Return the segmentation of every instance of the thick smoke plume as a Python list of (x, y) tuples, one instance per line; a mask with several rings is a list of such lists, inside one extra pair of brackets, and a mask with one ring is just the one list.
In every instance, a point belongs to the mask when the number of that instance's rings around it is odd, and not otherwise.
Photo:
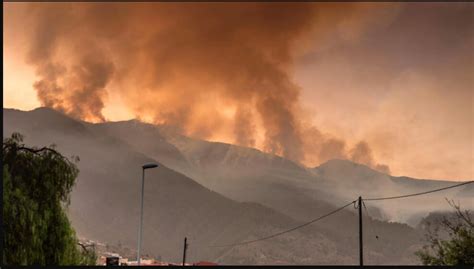
[[(54, 7), (46, 10), (43, 6), (31, 6), (31, 14), (34, 18), (34, 30), (31, 35), (31, 47), (27, 60), (37, 67), (37, 74), (40, 78), (34, 85), (39, 99), (43, 105), (63, 111), (74, 117), (94, 121), (105, 121), (102, 111), (104, 107), (104, 99), (106, 95), (105, 87), (109, 82), (114, 70), (113, 63), (102, 53), (95, 41), (85, 36), (74, 36), (78, 22), (69, 21), (69, 17), (74, 15), (70, 9)], [(71, 49), (73, 53), (61, 54), (64, 47)], [(68, 57), (67, 61), (62, 61), (60, 57)], [(69, 67), (65, 63), (70, 63)]]
[[(102, 111), (109, 91), (117, 92), (137, 117), (174, 126), (186, 134), (202, 138), (225, 138), (241, 145), (255, 147), (304, 163), (319, 162), (334, 158), (350, 158), (376, 167), (367, 144), (360, 144), (351, 154), (346, 148), (345, 142), (327, 135), (315, 127), (303, 123), (299, 107), (300, 88), (292, 81), (290, 74), (294, 55), (304, 50), (312, 35), (324, 36), (326, 25), (347, 24), (344, 14), (351, 14), (354, 21), (362, 8), (356, 4), (326, 4), (304, 3), (208, 3), (196, 4), (174, 3), (76, 4), (32, 4), (28, 6), (31, 28), (28, 61), (36, 67), (38, 79), (34, 86), (43, 105), (61, 110), (76, 118), (92, 121), (106, 121)], [(355, 30), (360, 31), (363, 20)], [(352, 30), (345, 29), (345, 35)]]
[(369, 146), (365, 141), (360, 141), (362, 142), (357, 143), (351, 151), (350, 154), (351, 154), (350, 159), (354, 161), (355, 162), (367, 165), (385, 173), (390, 174), (390, 170), (388, 166), (383, 164), (379, 164), (374, 162), (372, 151)]

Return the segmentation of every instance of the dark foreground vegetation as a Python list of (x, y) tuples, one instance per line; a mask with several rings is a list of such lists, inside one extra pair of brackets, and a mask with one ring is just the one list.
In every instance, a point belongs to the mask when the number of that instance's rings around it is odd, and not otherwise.
[(474, 265), (474, 224), (470, 214), (469, 210), (462, 210), (460, 205), (451, 200), (447, 200), (455, 211), (447, 214), (430, 214), (424, 224), (428, 233), (426, 235), (428, 244), (424, 246), (422, 250), (417, 251), (416, 254), (420, 259), (424, 265)]
[[(23, 138), (20, 134), (16, 133), (3, 141), (3, 211), (4, 233), (3, 264), (8, 265), (91, 265), (95, 264), (96, 257), (93, 249), (82, 249), (78, 244), (75, 233), (65, 212), (65, 208), (69, 203), (69, 196), (79, 171), (74, 163), (63, 156), (52, 147), (45, 147), (40, 149), (27, 147), (22, 143)], [(73, 161), (79, 161), (76, 157)]]

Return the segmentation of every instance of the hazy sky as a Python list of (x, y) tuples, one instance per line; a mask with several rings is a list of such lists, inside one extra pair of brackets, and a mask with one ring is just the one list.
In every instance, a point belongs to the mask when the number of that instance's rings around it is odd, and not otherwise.
[[(293, 4), (289, 12), (258, 6), (228, 6), (219, 11), (236, 10), (235, 17), (216, 15), (221, 7), (217, 4), (211, 8), (201, 5), (199, 9), (185, 4), (173, 4), (172, 9), (156, 3), (152, 10), (164, 10), (161, 21), (137, 7), (133, 16), (122, 10), (102, 15), (101, 11), (108, 10), (114, 4), (102, 4), (98, 7), (80, 9), (76, 3), (54, 10), (51, 5), (40, 4), (28, 10), (25, 3), (4, 3), (4, 107), (29, 110), (42, 105), (59, 106), (73, 116), (88, 120), (121, 120), (137, 117), (156, 123), (185, 121), (184, 130), (190, 134), (207, 139), (253, 146), (297, 159), (309, 165), (316, 165), (328, 158), (338, 156), (337, 145), (329, 142), (313, 146), (319, 153), (314, 158), (306, 153), (299, 159), (299, 152), (290, 152), (286, 148), (301, 147), (303, 151), (312, 151), (309, 140), (343, 141), (345, 152), (353, 152), (360, 141), (366, 142), (371, 152), (371, 165), (384, 164), (390, 167), (391, 174), (433, 179), (472, 179), (474, 168), (474, 113), (474, 49), (474, 4), (467, 3), (384, 3)], [(64, 96), (62, 88), (79, 83), (85, 88), (92, 89), (87, 96), (77, 95), (78, 104), (70, 105), (70, 96), (57, 100), (50, 85), (51, 71), (43, 69), (63, 60), (71, 65), (81, 63), (107, 78), (95, 79), (87, 71), (66, 71), (68, 76), (57, 75), (61, 90), (57, 95)], [(147, 78), (149, 74), (137, 67), (139, 63), (153, 70), (161, 65), (188, 74), (157, 82), (154, 77), (149, 83), (135, 87), (148, 87), (146, 93), (129, 88), (139, 84), (128, 78)], [(150, 40), (138, 37), (127, 47), (107, 41), (116, 38), (122, 42), (138, 31), (143, 36), (153, 31), (160, 34), (157, 43), (144, 44)], [(200, 89), (194, 86), (177, 97), (191, 96), (188, 102), (177, 101), (176, 95), (170, 95), (188, 80), (213, 89)], [(110, 54), (110, 59), (90, 64), (81, 56), (83, 46), (91, 53)], [(116, 30), (116, 25), (139, 25), (148, 14), (151, 19), (138, 30)], [(317, 127), (321, 137), (308, 135), (306, 124)], [(180, 110), (156, 109), (172, 101)], [(242, 117), (248, 129), (234, 130)], [(77, 23), (62, 13), (72, 9), (72, 17), (77, 16)], [(190, 67), (190, 58), (202, 63), (198, 68)], [(231, 60), (216, 57), (213, 53), (228, 54)], [(218, 42), (207, 44), (210, 31)], [(88, 41), (88, 33), (93, 36), (104, 33), (99, 41), (95, 37)], [(151, 97), (137, 105), (138, 96)], [(279, 89), (260, 90), (267, 85), (274, 85)], [(233, 74), (252, 73), (234, 80)], [(283, 130), (298, 125), (293, 133)], [(250, 142), (244, 139), (249, 132), (253, 138)], [(47, 82), (34, 88), (35, 81)], [(281, 142), (276, 144), (268, 143), (272, 138)], [(243, 14), (249, 17), (247, 22), (239, 17)], [(321, 148), (331, 148), (325, 156)], [(90, 107), (96, 113), (84, 114)], [(195, 95), (196, 91), (205, 93), (204, 97)], [(277, 120), (272, 115), (276, 113), (283, 116)], [(113, 53), (125, 53), (127, 57), (118, 56)], [(126, 74), (126, 81), (116, 74)], [(269, 84), (254, 79), (271, 80)], [(293, 144), (293, 139), (300, 139), (301, 143)], [(226, 79), (213, 79), (214, 74)], [(43, 93), (43, 99), (38, 98), (38, 91)], [(191, 42), (192, 46), (185, 46), (182, 42)], [(268, 95), (273, 103), (267, 106)], [(189, 14), (176, 19), (177, 14)], [(217, 101), (209, 101), (214, 94)], [(96, 44), (107, 44), (106, 49)], [(181, 117), (181, 112), (192, 116)], [(92, 99), (90, 93), (100, 96)]]

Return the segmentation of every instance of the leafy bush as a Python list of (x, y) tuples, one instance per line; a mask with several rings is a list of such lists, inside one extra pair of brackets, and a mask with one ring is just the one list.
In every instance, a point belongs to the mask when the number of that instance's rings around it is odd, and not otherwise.
[[(462, 211), (459, 205), (457, 205), (452, 201), (447, 201), (455, 210), (454, 218), (448, 218), (444, 215), (441, 220), (435, 224), (434, 228), (429, 224), (427, 237), (429, 244), (424, 246), (423, 249), (415, 253), (420, 259), (424, 265), (474, 265), (474, 227), (469, 210)], [(440, 230), (441, 229), (448, 232), (449, 240), (442, 240), (439, 234)]]

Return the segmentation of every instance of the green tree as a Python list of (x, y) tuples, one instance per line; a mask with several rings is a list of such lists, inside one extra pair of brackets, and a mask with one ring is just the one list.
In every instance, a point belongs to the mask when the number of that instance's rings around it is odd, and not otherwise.
[[(415, 253), (420, 259), (424, 265), (474, 265), (474, 227), (469, 210), (461, 210), (460, 205), (453, 202), (454, 201), (447, 200), (450, 205), (455, 209), (455, 213), (449, 218), (445, 216), (432, 227), (432, 223), (428, 223), (428, 228), (427, 239), (430, 245), (425, 245), (422, 250), (420, 250)], [(440, 235), (440, 230), (446, 232), (447, 232), (449, 238), (445, 240), (442, 239)]]
[(74, 158), (73, 163), (55, 150), (54, 146), (39, 149), (26, 147), (23, 143), (23, 137), (15, 132), (11, 137), (3, 140), (3, 211), (4, 235), (3, 264), (8, 265), (94, 265), (96, 259), (94, 250), (79, 248), (78, 241), (64, 209), (69, 205), (70, 193), (79, 171), (75, 164), (80, 159)]

